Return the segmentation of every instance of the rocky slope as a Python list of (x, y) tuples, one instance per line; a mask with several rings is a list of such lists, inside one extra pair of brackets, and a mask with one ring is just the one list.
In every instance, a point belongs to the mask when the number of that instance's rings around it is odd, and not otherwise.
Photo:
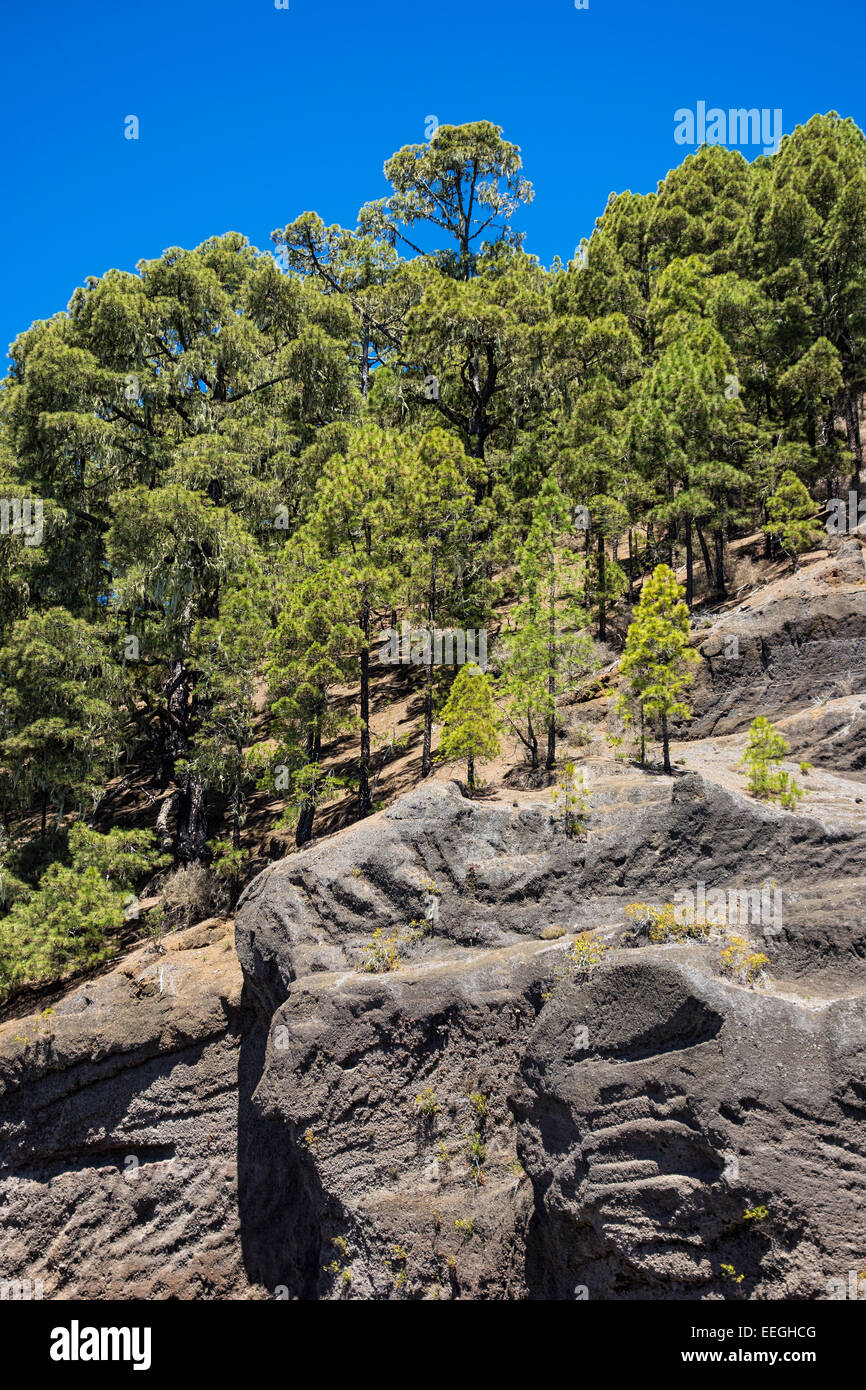
[[(442, 773), (366, 821), (275, 863), (251, 883), (237, 910), (235, 957), (221, 921), (168, 937), (56, 1001), (53, 1011), (0, 1024), (0, 1278), (42, 1279), (46, 1296), (538, 1299), (826, 1298), (832, 1282), (866, 1266), (866, 761), (866, 569), (857, 537), (715, 619), (703, 636), (695, 720), (674, 750), (675, 775), (641, 772), (594, 746), (584, 761), (591, 797), (584, 836), (567, 839), (548, 790), (498, 791), (471, 801)], [(659, 904), (700, 888), (728, 894), (728, 926), (770, 957), (769, 980), (760, 990), (722, 975), (723, 926), (686, 943), (635, 944), (625, 907), (636, 898)], [(747, 798), (739, 763), (749, 722), (760, 711), (778, 720), (795, 757), (815, 762), (806, 799), (795, 814)], [(588, 977), (570, 963), (572, 939), (587, 928), (609, 949)], [(400, 958), (396, 970), (367, 973), (374, 952)]]

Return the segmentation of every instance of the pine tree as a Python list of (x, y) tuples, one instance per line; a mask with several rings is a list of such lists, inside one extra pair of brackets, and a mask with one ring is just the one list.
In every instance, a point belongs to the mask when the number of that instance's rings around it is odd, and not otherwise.
[(222, 595), (218, 617), (200, 620), (192, 631), (191, 660), (196, 671), (199, 719), (191, 752), (184, 769), (199, 775), (206, 789), (220, 792), (227, 799), (230, 824), (228, 849), (237, 859), (243, 822), (245, 794), (251, 781), (246, 749), (253, 743), (255, 685), (269, 633), (265, 602), (265, 579), (259, 564), (254, 559), (241, 568)]
[(60, 826), (65, 811), (91, 812), (109, 777), (115, 771), (121, 748), (121, 705), (125, 694), (121, 668), (109, 649), (107, 633), (58, 607), (42, 613), (33, 612), (15, 623), (0, 656), (0, 779), (7, 810), (26, 811), (34, 799), (41, 813), (41, 833), (45, 836), (48, 806), (54, 806)]
[(367, 423), (352, 435), (346, 455), (335, 454), (326, 462), (318, 482), (307, 527), (310, 538), (326, 558), (339, 561), (342, 589), (347, 583), (355, 593), (355, 623), (361, 634), (358, 646), (358, 675), (360, 687), (360, 752), (358, 786), (358, 814), (365, 817), (371, 810), (370, 660), (374, 641), (373, 620), (376, 609), (391, 609), (398, 593), (401, 571), (400, 561), (410, 512), (412, 449), (393, 431), (385, 431)]
[(405, 441), (406, 492), (410, 510), (404, 521), (405, 531), (395, 536), (407, 575), (406, 588), (410, 617), (418, 616), (420, 626), (426, 624), (429, 637), (425, 662), (424, 719), (421, 773), (425, 777), (433, 770), (432, 745), (435, 668), (434, 628), (452, 625), (476, 630), (487, 615), (486, 547), (484, 534), (493, 516), (493, 507), (474, 501), (483, 486), (485, 471), (478, 461), (468, 457), (458, 439), (438, 427)]
[(582, 678), (598, 664), (590, 634), (584, 630), (586, 615), (579, 603), (582, 574), (563, 543), (572, 526), (569, 506), (553, 475), (546, 479), (536, 501), (532, 523), (518, 563), (521, 597), (515, 616), (515, 630), (505, 641), (506, 658), (500, 688), (507, 701), (510, 721), (528, 753), (532, 771), (539, 765), (538, 741), (541, 730), (546, 730), (546, 769), (551, 770), (556, 762), (556, 714), (558, 697), (576, 687)]
[(510, 219), (521, 204), (533, 200), (532, 186), (519, 174), (522, 166), (519, 148), (502, 139), (502, 129), (485, 120), (457, 126), (440, 125), (429, 142), (404, 147), (387, 160), (383, 171), (394, 189), (390, 196), (364, 206), (359, 217), (360, 231), (381, 238), (393, 246), (400, 243), (420, 255), (426, 254), (417, 243), (416, 225), (422, 227), (422, 241), (434, 226), (452, 243), (438, 252), (439, 267), (456, 279), (468, 279), (473, 272), (482, 235), (489, 244), (498, 241), (519, 246), (524, 236), (510, 227)]
[(258, 768), (269, 767), (266, 784), (278, 790), (289, 790), (298, 847), (310, 840), (317, 806), (337, 790), (337, 783), (321, 770), (322, 744), (327, 737), (355, 722), (337, 707), (333, 698), (335, 687), (350, 682), (364, 636), (354, 620), (357, 612), (355, 588), (338, 561), (325, 561), (306, 550), (306, 538), (299, 534), (289, 551), (279, 583), (279, 617), (271, 639), (266, 669), (272, 732), (279, 741), (277, 748), (259, 747), (252, 764)]
[(805, 486), (791, 469), (785, 471), (775, 492), (767, 501), (767, 513), (770, 520), (763, 527), (764, 532), (777, 540), (792, 562), (792, 570), (796, 572), (799, 554), (814, 547), (822, 539), (822, 530), (816, 519), (816, 508)]
[(467, 782), (470, 795), (475, 791), (475, 762), (488, 761), (497, 757), (501, 751), (498, 733), (500, 722), (493, 699), (488, 677), (476, 664), (470, 663), (463, 666), (455, 680), (442, 713), (442, 727), (438, 756), (441, 761), (450, 762), (465, 759), (467, 764)]
[[(789, 751), (789, 744), (782, 734), (764, 716), (759, 716), (751, 724), (744, 754), (741, 763), (748, 771), (747, 784), (748, 790), (759, 799), (778, 800), (785, 809), (794, 809), (805, 794), (803, 789), (780, 765)], [(810, 764), (802, 762), (801, 771), (808, 772)]]
[(693, 665), (699, 661), (699, 655), (689, 644), (689, 613), (683, 598), (684, 591), (669, 566), (659, 564), (645, 583), (627, 634), (625, 652), (619, 667), (628, 684), (627, 688), (648, 720), (660, 720), (663, 748), (664, 772), (671, 773), (668, 722), (670, 718), (690, 719), (692, 712), (682, 696), (694, 677)]

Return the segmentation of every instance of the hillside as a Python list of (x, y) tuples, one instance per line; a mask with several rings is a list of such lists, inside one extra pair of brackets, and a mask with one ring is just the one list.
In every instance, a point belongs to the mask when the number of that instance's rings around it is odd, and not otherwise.
[[(866, 708), (866, 549), (857, 535), (766, 583), (700, 633), (702, 658), (689, 737), (674, 744), (674, 776), (617, 761), (597, 726), (582, 754), (592, 791), (584, 838), (565, 837), (548, 788), (506, 790), (500, 783), (473, 801), (442, 771), (370, 817), (273, 864), (243, 894), (234, 928), (244, 987), (224, 920), (170, 934), (36, 1014), (0, 1025), (3, 1091), (4, 1250), (9, 1274), (43, 1278), (51, 1297), (266, 1297), (282, 1286), (299, 1298), (727, 1298), (732, 1268), (749, 1298), (821, 1298), (862, 1249), (864, 1196), (863, 1110), (866, 1093), (866, 969), (863, 940), (866, 834), (862, 723)], [(721, 973), (722, 929), (699, 941), (629, 944), (626, 906), (637, 898), (661, 903), (683, 884), (753, 890), (770, 876), (781, 891), (781, 921), (737, 928), (770, 958), (768, 983), (756, 990)], [(739, 762), (752, 709), (770, 707), (801, 758), (814, 761), (807, 799), (792, 813), (749, 798)], [(433, 931), (401, 948), (401, 968), (372, 976), (354, 969), (375, 929), (398, 933), (427, 916)], [(574, 935), (591, 928), (609, 950), (587, 978), (563, 969)], [(743, 659), (719, 671), (712, 659), (730, 629), (741, 633)], [(580, 705), (568, 708), (568, 728), (584, 721)], [(809, 680), (796, 681), (793, 652)]]

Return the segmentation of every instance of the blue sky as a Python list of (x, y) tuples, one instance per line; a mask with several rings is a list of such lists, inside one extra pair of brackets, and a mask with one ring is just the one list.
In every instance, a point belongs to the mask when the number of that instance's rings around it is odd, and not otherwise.
[[(113, 266), (129, 269), (171, 245), (194, 246), (209, 236), (234, 229), (267, 248), (271, 231), (307, 209), (352, 227), (361, 203), (386, 192), (382, 163), (398, 147), (423, 140), (428, 115), (444, 123), (491, 119), (522, 149), (526, 174), (536, 186), (536, 200), (523, 216), (528, 248), (547, 265), (557, 252), (566, 260), (602, 210), (610, 190), (648, 191), (688, 152), (674, 143), (674, 111), (697, 106), (781, 108), (786, 133), (817, 111), (837, 110), (866, 127), (866, 99), (861, 72), (866, 20), (860, 0), (736, 0), (704, 5), (697, 0), (591, 0), (583, 11), (570, 0), (295, 0), (279, 11), (272, 0), (219, 0), (104, 3), (12, 0), (4, 19), (0, 98), (3, 107), (5, 202), (0, 339), (3, 347), (34, 321), (65, 307), (76, 284)], [(124, 139), (124, 118), (138, 115), (140, 139)]]

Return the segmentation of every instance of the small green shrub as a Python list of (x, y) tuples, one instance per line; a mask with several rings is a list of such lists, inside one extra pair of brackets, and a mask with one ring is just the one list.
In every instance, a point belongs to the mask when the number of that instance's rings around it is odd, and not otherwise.
[(720, 955), (720, 964), (723, 975), (750, 986), (763, 987), (767, 983), (766, 968), (770, 963), (769, 958), (766, 954), (753, 951), (751, 945), (744, 938), (734, 935), (729, 938)]
[(431, 1118), (441, 1110), (436, 1100), (435, 1094), (432, 1088), (426, 1087), (416, 1096), (415, 1103), (416, 1108), (426, 1117)]
[[(741, 763), (747, 770), (747, 789), (760, 800), (778, 801), (784, 809), (794, 810), (805, 794), (804, 789), (786, 772), (781, 767), (782, 760), (789, 751), (789, 744), (769, 720), (759, 715), (750, 727), (746, 748)], [(811, 764), (800, 764), (805, 775), (811, 768)]]
[(597, 940), (591, 931), (583, 931), (575, 937), (569, 956), (569, 965), (573, 973), (579, 976), (588, 977), (600, 962), (609, 949), (607, 945)]
[(634, 902), (625, 907), (626, 915), (634, 924), (633, 935), (636, 940), (646, 936), (654, 944), (659, 944), (669, 940), (699, 939), (707, 935), (710, 929), (709, 924), (693, 917), (689, 920), (677, 915), (678, 911), (672, 903), (665, 903), (662, 907), (640, 902)]

